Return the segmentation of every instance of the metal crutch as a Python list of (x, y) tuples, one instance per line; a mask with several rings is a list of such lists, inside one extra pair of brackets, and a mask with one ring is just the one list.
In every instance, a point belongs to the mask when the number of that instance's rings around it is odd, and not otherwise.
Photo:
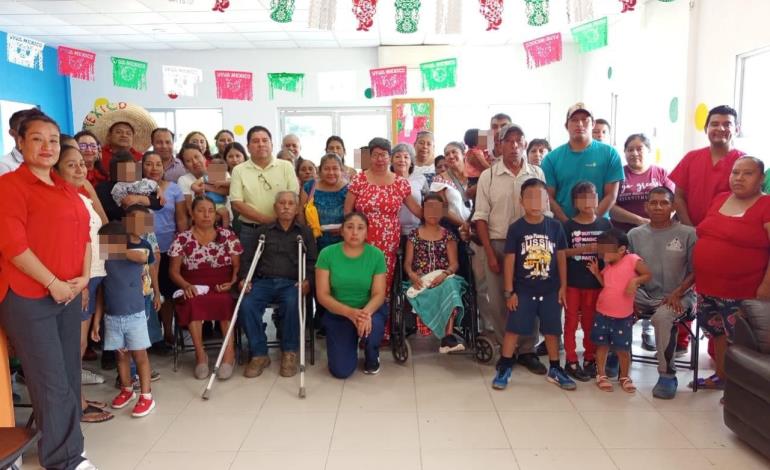
[(298, 259), (299, 263), (298, 270), (298, 306), (299, 324), (300, 362), (299, 367), (300, 377), (299, 398), (303, 399), (306, 397), (305, 382), (305, 335), (306, 313), (304, 295), (302, 291), (303, 285), (305, 278), (305, 269), (306, 253), (304, 241), (301, 235), (297, 235), (298, 251)]
[(265, 235), (260, 235), (257, 247), (242, 288), (226, 335), (223, 342), (214, 367), (205, 389), (202, 394), (202, 399), (208, 400), (211, 389), (216, 375), (221, 365), (225, 350), (232, 336), (238, 317), (240, 306), (246, 291), (251, 281), (260, 257), (264, 249)]

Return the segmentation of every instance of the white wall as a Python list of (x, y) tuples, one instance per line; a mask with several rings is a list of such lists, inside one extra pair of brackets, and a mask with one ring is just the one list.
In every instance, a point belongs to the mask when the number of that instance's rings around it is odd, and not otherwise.
[[(97, 98), (103, 97), (113, 101), (129, 101), (149, 108), (222, 107), (226, 129), (238, 124), (248, 127), (257, 124), (265, 125), (271, 129), (277, 142), (279, 138), (278, 107), (390, 106), (390, 98), (366, 99), (362, 94), (369, 85), (368, 69), (379, 67), (377, 48), (357, 48), (352, 49), (304, 49), (189, 51), (164, 52), (160, 51), (103, 53), (97, 55), (96, 82), (72, 81), (72, 98), (75, 127), (79, 126)], [(548, 133), (555, 142), (565, 141), (561, 116), (577, 96), (579, 80), (572, 45), (566, 43), (563, 62), (532, 70), (527, 69), (523, 47), (498, 47), (454, 48), (458, 61), (458, 88), (421, 92), (418, 69), (409, 70), (409, 97), (434, 97), (436, 101), (437, 146), (441, 147), (450, 140), (461, 140), (467, 127), (487, 128), (492, 113), (500, 110), (508, 111), (527, 129), (527, 116), (517, 115), (516, 110), (526, 111), (526, 104), (539, 103), (550, 104), (551, 122), (539, 122), (528, 127), (542, 129), (539, 134)], [(164, 64), (203, 68), (204, 78), (196, 98), (179, 97), (173, 101), (163, 93), (161, 68)], [(355, 69), (358, 82), (354, 100), (347, 102), (319, 102), (316, 72)], [(254, 101), (217, 100), (213, 73), (216, 69), (250, 71), (254, 73)], [(148, 91), (138, 91), (112, 86), (111, 54), (149, 62)], [(304, 97), (278, 92), (274, 101), (269, 100), (266, 74), (270, 72), (302, 72), (306, 74)], [(544, 137), (533, 133), (527, 137)]]

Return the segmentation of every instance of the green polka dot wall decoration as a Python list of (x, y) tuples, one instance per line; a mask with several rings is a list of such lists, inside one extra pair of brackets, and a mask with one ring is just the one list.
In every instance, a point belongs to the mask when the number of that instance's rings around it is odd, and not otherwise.
[(672, 123), (676, 123), (678, 121), (679, 107), (679, 102), (678, 97), (673, 97), (670, 102), (669, 107), (669, 118)]
[(373, 97), (373, 89), (371, 88), (366, 88), (364, 92), (364, 96), (368, 99), (372, 99)]

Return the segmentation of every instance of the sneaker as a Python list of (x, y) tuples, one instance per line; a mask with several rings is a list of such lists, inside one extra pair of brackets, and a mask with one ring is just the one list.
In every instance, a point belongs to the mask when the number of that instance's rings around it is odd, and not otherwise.
[(105, 382), (105, 380), (103, 376), (86, 369), (81, 369), (81, 385), (90, 385), (101, 384)]
[(545, 341), (542, 341), (536, 346), (535, 353), (538, 356), (547, 356), (548, 354), (546, 345)]
[(616, 353), (612, 351), (610, 351), (607, 356), (605, 368), (606, 376), (609, 378), (614, 378), (618, 376), (619, 368), (619, 359)]
[(282, 352), (281, 359), (279, 374), (283, 377), (292, 377), (297, 374), (297, 352)]
[(379, 373), (381, 369), (380, 365), (380, 361), (378, 357), (375, 364), (366, 364), (364, 370), (364, 374), (369, 375), (375, 375)]
[(656, 346), (655, 337), (648, 333), (642, 332), (642, 343), (641, 345), (644, 350), (653, 352), (656, 351)]
[(151, 370), (151, 382), (154, 382), (160, 379), (161, 378), (161, 374), (157, 371), (155, 370)]
[(590, 380), (590, 376), (586, 374), (584, 370), (580, 366), (579, 362), (567, 362), (564, 369), (568, 375), (577, 380), (582, 382), (586, 382)]
[(537, 375), (545, 375), (548, 371), (546, 367), (542, 363), (539, 359), (537, 355), (533, 353), (523, 354), (518, 355), (517, 359), (517, 363), (523, 365), (531, 372)]
[(582, 366), (583, 370), (583, 371), (588, 377), (593, 378), (591, 379), (596, 378), (597, 374), (597, 366), (595, 360), (591, 360), (587, 361), (584, 361)]
[(500, 390), (504, 390), (507, 386), (510, 380), (512, 373), (512, 368), (508, 367), (502, 368), (503, 367), (497, 369), (497, 372), (493, 380), (492, 385), (493, 389)]
[(561, 367), (550, 367), (546, 378), (548, 382), (554, 383), (564, 390), (576, 390), (576, 384), (565, 372)]
[(147, 415), (152, 412), (155, 407), (155, 402), (153, 398), (142, 394), (134, 407), (132, 411), (132, 416), (136, 418), (143, 417)]
[(460, 342), (457, 339), (453, 334), (449, 334), (442, 338), (439, 350), (439, 353), (446, 354), (452, 352), (460, 352), (465, 350), (465, 346)]
[(98, 470), (96, 466), (91, 462), (87, 459), (82, 461), (81, 462), (75, 469), (76, 470)]
[[(140, 391), (141, 389), (140, 381), (138, 375), (134, 375), (132, 378), (132, 387), (134, 391)], [(115, 388), (119, 390), (123, 387), (122, 386), (121, 381), (119, 376), (117, 376), (115, 382)]]
[(111, 403), (111, 407), (115, 409), (121, 409), (128, 405), (132, 400), (136, 399), (137, 395), (132, 388), (125, 388), (113, 399)]
[(254, 378), (260, 376), (263, 372), (265, 368), (269, 367), (271, 362), (269, 356), (256, 356), (251, 358), (244, 371), (244, 376), (248, 378)]
[(652, 391), (653, 397), (661, 399), (672, 399), (675, 397), (678, 386), (678, 379), (675, 377), (666, 377), (660, 376), (657, 382)]

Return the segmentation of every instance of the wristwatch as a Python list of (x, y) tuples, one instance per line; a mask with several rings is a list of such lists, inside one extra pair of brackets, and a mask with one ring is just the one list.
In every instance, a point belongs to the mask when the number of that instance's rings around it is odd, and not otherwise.
[(505, 290), (504, 293), (504, 298), (507, 299), (511, 298), (513, 294), (513, 291)]

